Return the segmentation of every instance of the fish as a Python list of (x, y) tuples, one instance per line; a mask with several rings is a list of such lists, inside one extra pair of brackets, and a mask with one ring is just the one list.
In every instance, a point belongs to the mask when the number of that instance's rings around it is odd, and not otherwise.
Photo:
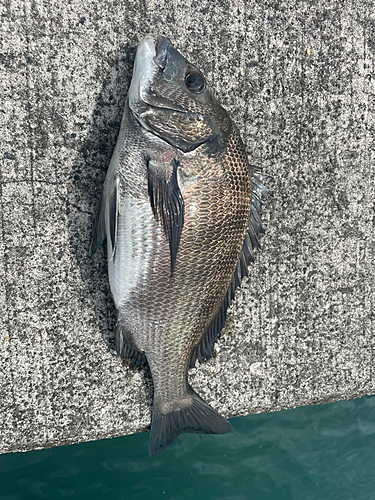
[(149, 35), (142, 40), (137, 49), (132, 76), (117, 142), (108, 169), (94, 226), (90, 254), (95, 253), (106, 238), (109, 282), (117, 314), (115, 341), (117, 356), (131, 360), (137, 365), (149, 364), (154, 388), (152, 419), (149, 443), (149, 455), (154, 456), (172, 443), (181, 432), (223, 434), (231, 431), (231, 424), (203, 400), (188, 383), (188, 369), (210, 358), (225, 322), (227, 311), (243, 276), (248, 275), (248, 267), (260, 245), (259, 238), (264, 229), (259, 215), (262, 196), (270, 191), (263, 185), (267, 175), (249, 164), (247, 153), (239, 133), (228, 114), (212, 93), (202, 72), (179, 53), (167, 37), (159, 36), (155, 39)]

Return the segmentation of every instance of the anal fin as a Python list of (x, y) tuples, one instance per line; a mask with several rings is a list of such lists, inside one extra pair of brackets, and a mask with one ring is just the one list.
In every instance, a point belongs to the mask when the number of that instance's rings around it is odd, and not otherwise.
[(122, 359), (127, 358), (131, 360), (134, 364), (138, 366), (143, 365), (147, 363), (147, 359), (145, 355), (136, 348), (132, 343), (128, 337), (124, 332), (120, 324), (116, 324), (115, 336), (116, 354)]

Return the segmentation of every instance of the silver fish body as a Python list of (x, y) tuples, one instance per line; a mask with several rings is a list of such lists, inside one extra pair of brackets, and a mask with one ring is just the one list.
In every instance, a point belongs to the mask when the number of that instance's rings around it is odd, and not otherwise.
[(181, 432), (222, 433), (231, 431), (231, 425), (199, 397), (187, 383), (188, 367), (210, 357), (225, 320), (226, 311), (258, 245), (258, 237), (262, 229), (259, 214), (261, 196), (268, 191), (262, 184), (264, 175), (249, 168), (246, 152), (238, 132), (225, 111), (211, 94), (202, 74), (177, 51), (166, 38), (160, 37), (155, 41), (147, 35), (138, 48), (132, 78), (117, 144), (108, 170), (98, 211), (91, 248), (93, 253), (107, 236), (109, 282), (118, 315), (115, 337), (118, 356), (131, 358), (137, 364), (149, 363), (154, 385), (154, 399), (149, 451), (153, 456), (170, 444)]

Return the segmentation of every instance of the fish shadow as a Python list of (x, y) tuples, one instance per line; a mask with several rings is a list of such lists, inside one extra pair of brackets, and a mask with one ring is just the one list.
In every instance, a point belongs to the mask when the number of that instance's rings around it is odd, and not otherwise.
[[(94, 310), (94, 317), (88, 317), (88, 331), (99, 328), (103, 341), (114, 356), (115, 354), (114, 334), (116, 318), (116, 312), (109, 286), (107, 268), (106, 242), (99, 248), (95, 255), (91, 257), (89, 248), (97, 209), (107, 169), (116, 143), (127, 94), (131, 79), (136, 50), (136, 46), (127, 43), (108, 61), (109, 66), (95, 104), (86, 138), (77, 147), (77, 154), (68, 183), (68, 192), (66, 206), (70, 253), (76, 261), (81, 275), (83, 286), (76, 291), (82, 304), (82, 311)], [(122, 361), (132, 371), (139, 371), (145, 390), (147, 401), (151, 407), (153, 387), (149, 367), (138, 367), (128, 360)], [(70, 140), (74, 140), (77, 134), (72, 134)]]

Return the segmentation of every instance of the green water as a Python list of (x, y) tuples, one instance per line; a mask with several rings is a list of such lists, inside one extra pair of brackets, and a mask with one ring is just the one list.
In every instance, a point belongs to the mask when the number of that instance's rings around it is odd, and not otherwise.
[(26, 453), (0, 455), (0, 500), (77, 498), (83, 500), (109, 499), (113, 500), (134, 499), (213, 500), (217, 499), (238, 500), (292, 500), (296, 499), (339, 500), (375, 500), (375, 396), (356, 400), (274, 413), (244, 417), (230, 420), (235, 432), (220, 436), (181, 435), (171, 447), (152, 459), (147, 455), (148, 433), (101, 441)]

